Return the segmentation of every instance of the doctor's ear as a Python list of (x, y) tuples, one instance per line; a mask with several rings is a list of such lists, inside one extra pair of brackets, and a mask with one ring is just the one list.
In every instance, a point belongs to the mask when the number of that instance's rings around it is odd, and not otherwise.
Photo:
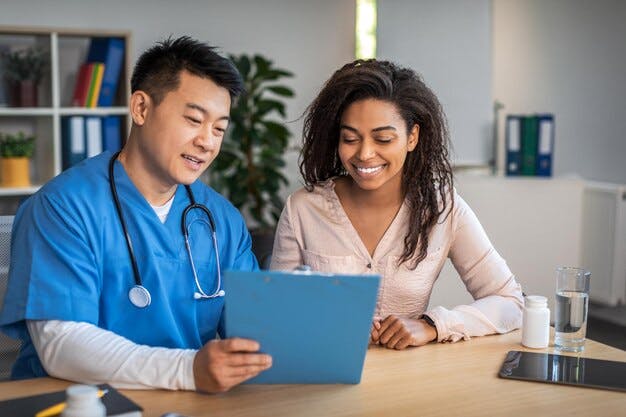
[(152, 104), (152, 101), (149, 95), (145, 92), (141, 90), (137, 90), (131, 95), (130, 100), (130, 113), (134, 124), (141, 126), (145, 123), (146, 116), (148, 110)]

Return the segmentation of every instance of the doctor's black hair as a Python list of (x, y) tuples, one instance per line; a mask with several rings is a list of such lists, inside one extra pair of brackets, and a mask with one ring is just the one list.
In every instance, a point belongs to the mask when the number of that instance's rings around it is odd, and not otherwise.
[(216, 48), (186, 36), (183, 36), (175, 39), (169, 38), (159, 42), (144, 52), (139, 58), (134, 68), (131, 80), (131, 93), (140, 90), (145, 91), (158, 106), (168, 92), (177, 89), (180, 81), (180, 73), (184, 70), (194, 75), (211, 80), (219, 86), (228, 90), (232, 101), (242, 93), (244, 88), (241, 76), (230, 60), (219, 55), (215, 50)]
[(392, 103), (406, 124), (407, 135), (416, 124), (420, 127), (416, 149), (407, 154), (402, 173), (402, 187), (409, 210), (409, 221), (404, 239), (404, 249), (398, 263), (410, 262), (413, 269), (426, 257), (430, 233), (442, 214), (450, 215), (454, 206), (453, 191), (453, 175), (449, 160), (450, 141), (446, 118), (439, 100), (418, 74), (411, 69), (401, 67), (389, 61), (371, 59), (354, 61), (345, 65), (334, 73), (305, 112), (303, 132), (303, 145), (299, 160), (300, 171), (307, 189), (311, 191), (315, 184), (346, 174), (338, 155), (341, 119), (344, 112), (351, 104), (361, 100), (372, 99)]

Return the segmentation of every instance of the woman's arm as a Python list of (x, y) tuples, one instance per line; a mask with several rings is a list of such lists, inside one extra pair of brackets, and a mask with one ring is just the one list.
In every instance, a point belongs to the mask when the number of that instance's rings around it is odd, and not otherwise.
[(302, 248), (295, 230), (293, 226), (292, 211), (292, 198), (288, 197), (280, 217), (276, 232), (273, 248), (272, 258), (270, 266), (270, 270), (291, 270), (303, 264)]
[(465, 201), (456, 195), (452, 222), (453, 238), (449, 256), (465, 285), (475, 300), (472, 304), (458, 306), (450, 310), (443, 307), (436, 307), (424, 313), (437, 325), (438, 341), (449, 341), (454, 342), (462, 339), (496, 333), (505, 333), (520, 327), (522, 318), (523, 298), (521, 288), (503, 259), (494, 248), (477, 218)]

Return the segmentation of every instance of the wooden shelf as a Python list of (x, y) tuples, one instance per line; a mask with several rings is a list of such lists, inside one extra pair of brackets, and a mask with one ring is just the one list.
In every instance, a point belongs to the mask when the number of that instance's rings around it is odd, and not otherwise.
[[(128, 127), (128, 99), (130, 88), (130, 72), (129, 67), (131, 43), (131, 34), (127, 31), (95, 30), (76, 30), (60, 28), (32, 27), (0, 26), (0, 47), (13, 50), (36, 46), (48, 53), (48, 67), (39, 85), (39, 107), (20, 108), (14, 107), (0, 107), (0, 132), (13, 133), (21, 131), (35, 136), (35, 152), (31, 165), (31, 179), (36, 186), (20, 188), (0, 188), (0, 204), (2, 198), (29, 195), (37, 191), (40, 187), (62, 171), (62, 156), (63, 118), (70, 116), (121, 116), (121, 136), (125, 138)], [(123, 39), (125, 44), (124, 58), (117, 91), (114, 100), (113, 107), (103, 107), (91, 108), (71, 106), (72, 94), (80, 67), (85, 61), (93, 37), (113, 37)]]
[(5, 107), (0, 107), (0, 116), (11, 116), (9, 117), (17, 116), (22, 117), (39, 116), (51, 116), (55, 114), (55, 109), (48, 107), (27, 108)]
[(0, 197), (13, 196), (24, 196), (29, 195), (34, 193), (41, 188), (41, 185), (36, 185), (29, 187), (19, 187), (15, 188), (9, 187), (0, 187)]
[(74, 107), (63, 107), (59, 109), (60, 115), (120, 115), (125, 115), (129, 112), (127, 107), (102, 107), (96, 108)]

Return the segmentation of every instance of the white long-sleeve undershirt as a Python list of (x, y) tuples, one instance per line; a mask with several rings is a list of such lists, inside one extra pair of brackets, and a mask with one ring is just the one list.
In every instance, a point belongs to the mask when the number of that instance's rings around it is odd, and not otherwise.
[(27, 325), (33, 343), (43, 367), (50, 376), (89, 384), (108, 383), (117, 388), (132, 389), (141, 389), (154, 388), (174, 390), (195, 390), (193, 367), (194, 358), (197, 351), (192, 349), (177, 349), (140, 345), (112, 332), (84, 322), (49, 320), (28, 320)]

